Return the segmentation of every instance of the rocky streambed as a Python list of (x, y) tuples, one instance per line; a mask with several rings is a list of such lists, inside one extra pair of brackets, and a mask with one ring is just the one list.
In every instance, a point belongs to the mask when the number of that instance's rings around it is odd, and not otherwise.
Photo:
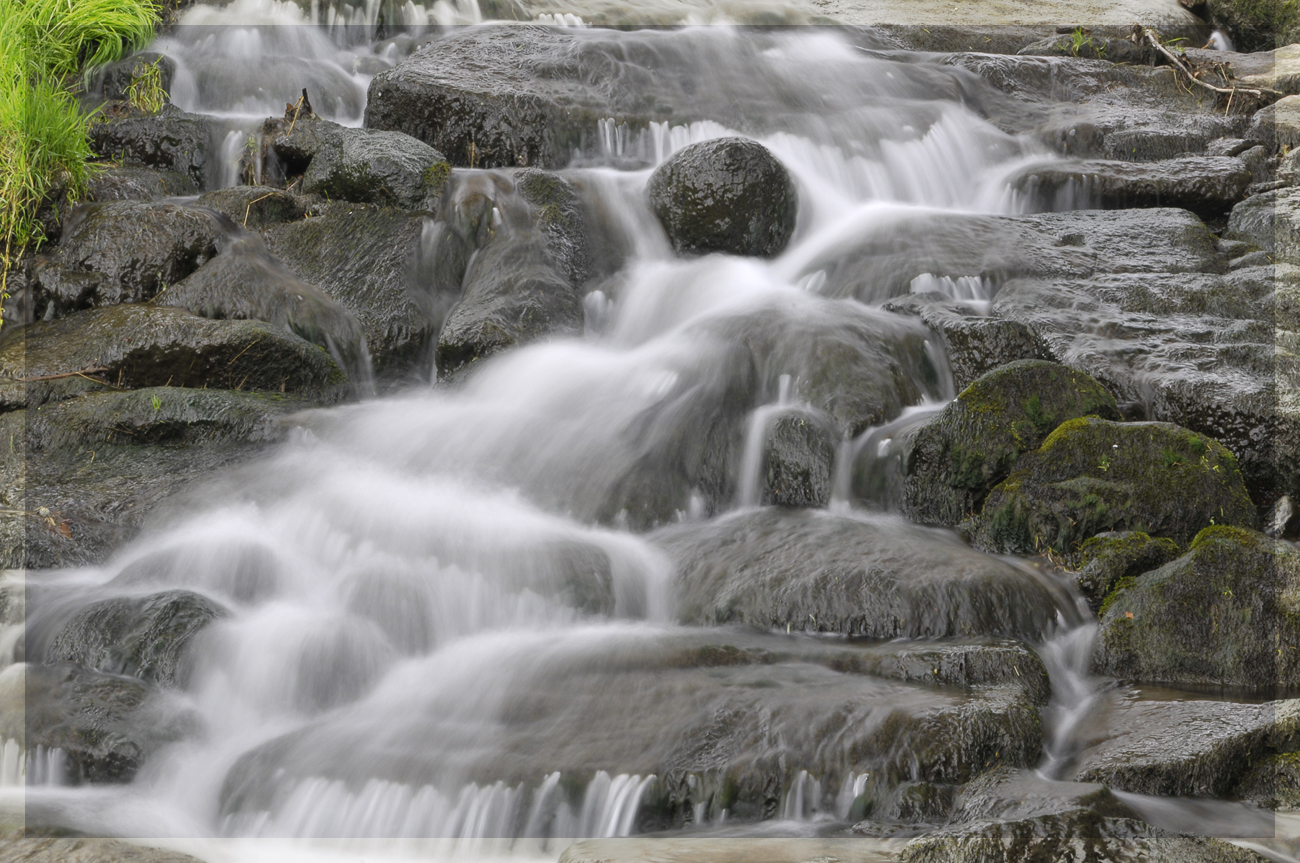
[[(419, 26), (243, 3), (183, 11), (151, 50), (101, 74), (92, 139), (104, 163), (87, 202), (53, 201), (45, 214), (51, 242), (13, 269), (0, 344), (0, 598), (0, 784), (25, 791), (26, 836), (426, 838), (451, 858), (501, 852), (577, 861), (682, 854), (729, 860), (725, 839), (767, 837), (745, 852), (792, 860), (1292, 860), (1300, 785), (1295, 693), (1300, 683), (1300, 471), (1296, 359), (1300, 213), (1291, 48), (1255, 54), (1188, 49), (1186, 62), (1229, 97), (1191, 82), (1131, 28)], [(151, 114), (123, 99), (138, 64), (160, 58), (171, 101)], [(101, 853), (27, 837), (15, 854)], [(1206, 39), (1190, 14), (1162, 32)]]

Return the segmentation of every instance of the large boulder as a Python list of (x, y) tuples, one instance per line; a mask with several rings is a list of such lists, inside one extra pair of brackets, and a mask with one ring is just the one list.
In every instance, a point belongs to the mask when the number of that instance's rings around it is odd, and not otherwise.
[(88, 180), (86, 200), (96, 202), (135, 200), (155, 200), (168, 197), (193, 195), (197, 193), (197, 186), (188, 175), (174, 170), (125, 165), (121, 166), (108, 166), (97, 172)]
[(953, 537), (886, 517), (856, 517), (813, 510), (787, 511), (771, 508), (729, 516), (707, 523), (665, 528), (653, 535), (653, 542), (673, 559), (677, 574), (677, 614), (683, 623), (701, 625), (740, 623), (764, 629), (794, 630), (876, 638), (924, 637), (929, 638), (996, 635), (1034, 640), (1044, 633), (1057, 613), (1057, 597), (1047, 584), (1021, 569), (969, 549)]
[(350, 391), (347, 378), (325, 350), (275, 326), (259, 321), (209, 320), (181, 309), (129, 304), (81, 312), (49, 322), (37, 322), (0, 338), (0, 409), (35, 408), (49, 400), (109, 386), (132, 389), (155, 386), (259, 390), (304, 395), (328, 401), (336, 400)]
[(336, 355), (344, 366), (356, 376), (362, 367), (364, 347), (362, 325), (354, 314), (319, 288), (300, 280), (267, 251), (260, 237), (250, 234), (228, 242), (222, 252), (197, 271), (163, 293), (157, 300), (158, 305), (182, 308), (211, 319), (258, 320), (286, 329)]
[(1257, 516), (1233, 454), (1215, 441), (1167, 423), (1117, 423), (1093, 417), (1066, 421), (1047, 437), (1037, 451), (1021, 456), (1011, 474), (990, 492), (971, 528), (976, 546), (995, 552), (1030, 553), (1050, 549), (1061, 554), (1072, 552), (1087, 539), (1106, 530), (1138, 530), (1186, 544), (1201, 529), (1212, 524), (1256, 525)]
[(760, 483), (759, 504), (791, 507), (826, 507), (830, 501), (834, 476), (834, 464), (840, 439), (833, 421), (821, 411), (797, 408), (780, 410), (765, 429), (759, 464), (755, 465)]
[(1076, 582), (1093, 611), (1097, 612), (1105, 598), (1125, 578), (1131, 579), (1158, 568), (1178, 557), (1181, 551), (1178, 545), (1166, 537), (1152, 537), (1140, 531), (1102, 532), (1084, 542), (1079, 553), (1079, 569)]
[(194, 728), (193, 718), (154, 707), (156, 688), (133, 678), (96, 672), (68, 664), (40, 665), (15, 663), (0, 674), (0, 739), (14, 740), (30, 754), (40, 747), (46, 752), (61, 750), (63, 774), (52, 778), (67, 784), (129, 782), (145, 759), (162, 744), (178, 740)]
[(0, 852), (0, 863), (202, 863), (197, 858), (171, 850), (143, 847), (137, 843), (98, 838), (82, 838), (42, 837), (38, 827), (35, 832), (27, 832), (25, 837), (6, 837)]
[(1201, 531), (1183, 556), (1149, 573), (1119, 581), (1102, 605), (1100, 637), (1093, 664), (1102, 673), (1127, 679), (1184, 683), (1205, 683), (1270, 688), (1295, 686), (1300, 680), (1300, 554), (1291, 544), (1238, 528), (1215, 526)]
[(1056, 163), (1026, 168), (1011, 184), (1024, 195), (1046, 209), (1099, 206), (1105, 208), (1148, 207), (1182, 207), (1207, 217), (1224, 214), (1241, 200), (1252, 181), (1251, 171), (1241, 159), (1221, 156), (1197, 156), (1152, 162), (1130, 163), (1106, 161), (1086, 161), (1078, 163)]
[(92, 149), (103, 158), (123, 162), (176, 171), (186, 175), (197, 188), (209, 185), (208, 172), (216, 169), (216, 149), (212, 121), (203, 116), (187, 113), (169, 104), (156, 114), (145, 114), (118, 103), (105, 112), (103, 121), (89, 124), (88, 134)]
[(785, 248), (795, 227), (798, 207), (797, 188), (785, 167), (761, 144), (744, 138), (721, 138), (687, 146), (670, 157), (651, 176), (647, 188), (650, 205), (678, 254), (695, 254), (717, 252), (773, 258)]
[(525, 169), (514, 174), (513, 179), (517, 191), (534, 209), (533, 220), (543, 235), (552, 258), (575, 287), (581, 287), (593, 276), (595, 266), (590, 223), (583, 202), (571, 183), (559, 174), (533, 169)]
[(403, 133), (339, 127), (334, 134), (326, 136), (316, 149), (302, 178), (302, 190), (309, 194), (322, 194), (332, 199), (399, 207), (405, 209), (431, 209), (437, 202), (449, 167), (443, 155), (423, 142)]
[(42, 314), (49, 303), (59, 315), (87, 308), (147, 301), (193, 272), (216, 254), (221, 231), (217, 222), (208, 212), (176, 204), (123, 201), (89, 206), (65, 227), (63, 239), (54, 257), (36, 272), (36, 300)]
[(282, 440), (290, 429), (283, 417), (313, 405), (312, 400), (279, 394), (159, 387), (123, 392), (97, 392), (45, 405), (39, 410), (13, 410), (0, 414), (0, 435), (16, 457), (0, 460), (0, 567), (29, 569), (96, 563), (135, 534), (143, 521), (168, 500), (172, 510), (179, 509), (176, 495), (197, 480), (257, 456), (269, 444)]
[(261, 186), (235, 186), (206, 193), (195, 202), (196, 206), (216, 211), (227, 218), (233, 223), (247, 230), (258, 230), (273, 224), (296, 221), (305, 217), (310, 209), (311, 199), (278, 189)]
[(138, 597), (112, 597), (73, 607), (63, 614), (33, 610), (28, 617), (27, 658), (31, 661), (46, 663), (70, 663), (106, 673), (132, 676), (163, 687), (183, 685), (189, 676), (186, 654), (194, 637), (210, 624), (229, 612), (205, 596), (189, 591), (175, 590)]
[(1020, 360), (980, 377), (939, 413), (910, 434), (904, 446), (903, 512), (911, 519), (922, 523), (956, 525), (978, 510), (988, 492), (1011, 472), (1021, 454), (1036, 450), (1049, 433), (1065, 421), (1091, 415), (1113, 420), (1120, 418), (1114, 397), (1091, 377), (1058, 364), (1034, 360)]
[(262, 232), (267, 248), (300, 279), (320, 288), (359, 319), (377, 376), (393, 378), (414, 372), (427, 375), (430, 347), (440, 322), (427, 313), (429, 286), (420, 282), (421, 241), (427, 219), (394, 208), (340, 203), (331, 204), (319, 216), (269, 227)]
[(1232, 209), (1225, 236), (1246, 241), (1270, 253), (1277, 260), (1300, 265), (1300, 188), (1293, 187), (1274, 190), (1247, 198)]

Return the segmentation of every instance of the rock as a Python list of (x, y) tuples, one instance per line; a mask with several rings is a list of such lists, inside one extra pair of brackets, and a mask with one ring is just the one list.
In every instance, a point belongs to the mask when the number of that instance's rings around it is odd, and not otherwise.
[(1078, 766), (1077, 779), (1084, 782), (1100, 782), (1116, 790), (1148, 795), (1229, 797), (1254, 764), (1277, 750), (1293, 747), (1297, 729), (1297, 704), (1293, 701), (1247, 704), (1217, 701), (1129, 700), (1112, 708), (1108, 723), (1111, 729), (1103, 740), (1084, 754)]
[(91, 838), (7, 838), (0, 850), (0, 863), (201, 863), (196, 858), (169, 850), (157, 849), (111, 839)]
[(1300, 188), (1288, 188), (1263, 193), (1250, 197), (1233, 208), (1225, 236), (1245, 241), (1270, 253), (1278, 260), (1300, 265), (1300, 241), (1296, 230), (1300, 227)]
[[(351, 389), (344, 374), (324, 350), (274, 326), (258, 321), (211, 321), (180, 309), (140, 305), (124, 305), (80, 312), (63, 319), (29, 325), (0, 341), (0, 409), (35, 408), (50, 400), (104, 387), (88, 375), (100, 374), (115, 387), (133, 389), (155, 386), (203, 387), (260, 390), (298, 394), (330, 402), (339, 399)], [(38, 381), (29, 379), (63, 375), (69, 376)]]
[(1300, 553), (1291, 545), (1242, 528), (1214, 526), (1200, 532), (1185, 555), (1153, 572), (1119, 582), (1102, 605), (1100, 637), (1093, 664), (1099, 672), (1124, 679), (1181, 683), (1206, 683), (1266, 688), (1294, 686), (1300, 679), (1300, 627), (1296, 616), (1300, 609)]
[(781, 412), (772, 422), (765, 439), (762, 455), (763, 485), (761, 491), (761, 504), (791, 507), (826, 507), (832, 494), (833, 468), (839, 442), (834, 423), (822, 412), (794, 409)]
[(1036, 450), (1049, 433), (1064, 421), (1092, 415), (1114, 420), (1120, 419), (1114, 397), (1091, 377), (1055, 363), (1023, 359), (997, 369), (976, 380), (939, 413), (908, 436), (904, 449), (903, 513), (914, 521), (931, 524), (956, 525), (978, 509), (989, 491), (1010, 473), (1021, 455)]
[(181, 308), (210, 319), (259, 320), (289, 330), (306, 340), (326, 349), (358, 379), (362, 379), (364, 346), (362, 326), (355, 315), (320, 289), (297, 278), (277, 259), (270, 255), (259, 235), (248, 235), (226, 242), (224, 251), (193, 274), (171, 287), (158, 298), (157, 305)]
[(47, 616), (34, 609), (28, 619), (27, 652), (31, 660), (44, 663), (69, 663), (105, 673), (135, 677), (163, 687), (183, 686), (189, 673), (185, 655), (194, 637), (210, 624), (229, 613), (207, 597), (188, 591), (174, 590), (138, 598), (118, 597), (74, 605), (70, 616), (58, 614)]
[(593, 275), (593, 254), (589, 237), (590, 229), (582, 202), (572, 185), (560, 175), (533, 169), (527, 169), (515, 173), (513, 177), (516, 188), (521, 196), (536, 209), (533, 217), (536, 225), (541, 229), (551, 256), (575, 288), (582, 287)]
[(1071, 552), (1087, 538), (1109, 530), (1137, 530), (1185, 544), (1202, 528), (1213, 523), (1253, 526), (1257, 518), (1234, 457), (1219, 443), (1166, 423), (1116, 423), (1095, 418), (1068, 420), (1047, 437), (1037, 451), (1021, 456), (1010, 476), (990, 492), (973, 526), (973, 542), (982, 549), (1007, 553), (1031, 553), (1048, 547), (1062, 554)]
[(949, 361), (955, 387), (960, 392), (983, 375), (1016, 360), (1050, 359), (1051, 355), (1046, 346), (1028, 326), (1017, 321), (989, 317), (986, 311), (936, 293), (912, 294), (887, 301), (883, 306), (885, 310), (905, 315), (915, 316), (939, 335)]
[(650, 205), (679, 255), (717, 252), (773, 258), (785, 248), (794, 229), (798, 207), (797, 188), (785, 167), (761, 144), (744, 138), (721, 138), (687, 146), (670, 157), (651, 176), (647, 188)]
[(581, 332), (584, 316), (581, 296), (564, 276), (557, 272), (543, 246), (534, 237), (500, 235), (479, 251), (466, 270), (462, 300), (449, 314), (438, 337), (436, 357), (439, 378), (456, 375), (473, 364), (503, 350), (554, 335), (573, 335)]
[(1252, 119), (1247, 135), (1252, 141), (1261, 143), (1271, 151), (1276, 150), (1283, 151), (1293, 149), (1300, 143), (1300, 95), (1289, 95), (1256, 112)]
[(1054, 596), (1046, 585), (1024, 571), (972, 551), (953, 538), (890, 518), (849, 517), (821, 512), (766, 509), (721, 518), (708, 523), (666, 528), (652, 535), (652, 541), (676, 562), (679, 620), (688, 625), (744, 624), (763, 629), (789, 629), (875, 638), (933, 638), (995, 635), (1034, 640), (1057, 614)]
[(1129, 39), (1113, 38), (1093, 34), (1082, 27), (1074, 33), (1060, 33), (1036, 41), (1012, 53), (1024, 56), (1042, 55), (1104, 60), (1113, 63), (1129, 63), (1145, 65), (1152, 65), (1155, 58), (1155, 50), (1144, 42), (1136, 43)]
[(15, 664), (0, 673), (0, 738), (16, 740), (29, 752), (39, 747), (62, 750), (64, 774), (60, 779), (69, 784), (129, 782), (147, 757), (162, 744), (176, 741), (193, 730), (193, 718), (162, 707), (152, 686), (132, 678), (101, 673), (66, 664), (47, 665)]
[(441, 153), (424, 143), (403, 133), (339, 127), (335, 133), (326, 137), (316, 149), (303, 175), (302, 188), (307, 194), (323, 194), (332, 199), (399, 207), (407, 210), (428, 209), (436, 203), (449, 167)]
[(119, 104), (105, 109), (105, 121), (90, 124), (88, 131), (91, 146), (95, 153), (106, 159), (175, 171), (187, 175), (196, 188), (204, 188), (207, 184), (207, 172), (216, 170), (216, 149), (211, 122), (203, 116), (187, 113), (169, 104), (156, 114), (146, 115)]
[(1241, 159), (1229, 157), (1192, 156), (1161, 161), (1135, 163), (1096, 161), (1029, 167), (1011, 182), (1013, 187), (1045, 209), (1063, 209), (1069, 206), (1113, 208), (1140, 207), (1181, 207), (1207, 217), (1224, 214), (1241, 200), (1253, 180), (1251, 172)]
[(309, 200), (278, 189), (259, 186), (238, 186), (210, 192), (202, 196), (195, 202), (196, 206), (214, 210), (246, 230), (259, 230), (274, 224), (297, 221), (305, 217), (309, 208)]
[(216, 254), (220, 229), (215, 219), (207, 212), (175, 204), (125, 201), (91, 205), (67, 225), (60, 247), (49, 263), (36, 271), (36, 301), (41, 307), (53, 302), (55, 314), (64, 315), (82, 309), (148, 301), (170, 285), (179, 282)]
[[(1071, 824), (1070, 818), (1036, 820), (976, 826), (950, 831), (944, 831), (943, 835), (913, 840), (905, 846), (899, 858), (902, 863), (1019, 863), (1036, 860), (1086, 860), (1098, 863), (1216, 863), (1264, 863), (1269, 859), (1252, 851), (1218, 839), (1188, 836), (1159, 838), (1170, 834), (1140, 825), (1130, 825), (1126, 820), (1096, 819), (1084, 815), (1085, 829)], [(1059, 832), (1072, 827), (1074, 834)]]
[(1233, 796), (1256, 803), (1268, 809), (1292, 811), (1300, 807), (1300, 753), (1289, 752), (1268, 756), (1256, 762), (1240, 781)]
[(329, 206), (320, 216), (270, 227), (262, 233), (268, 249), (303, 281), (315, 285), (352, 312), (361, 323), (376, 375), (390, 379), (409, 374), (427, 375), (430, 349), (439, 323), (426, 312), (429, 287), (419, 281), (421, 239), (426, 219), (391, 208), (337, 203)]
[(125, 165), (116, 167), (106, 167), (89, 179), (87, 200), (97, 202), (136, 200), (155, 200), (167, 197), (192, 195), (197, 193), (197, 187), (188, 175), (172, 170)]
[(1075, 580), (1094, 613), (1098, 611), (1104, 599), (1122, 579), (1134, 579), (1177, 558), (1181, 552), (1178, 546), (1168, 538), (1153, 538), (1139, 531), (1102, 532), (1084, 542), (1079, 552), (1080, 570)]
[(163, 92), (169, 94), (176, 69), (176, 62), (162, 54), (149, 51), (143, 51), (97, 69), (95, 74), (102, 97), (109, 100), (128, 100), (132, 83), (142, 74), (142, 67), (155, 64), (159, 73), (159, 83)]
[(1294, 7), (1285, 4), (1259, 3), (1250, 0), (1215, 0), (1210, 6), (1209, 22), (1227, 31), (1236, 47), (1242, 51), (1267, 52), (1278, 46), (1287, 45), (1300, 40), (1300, 15)]
[(1300, 513), (1289, 495), (1283, 495), (1274, 504), (1265, 518), (1264, 534), (1272, 538), (1293, 540), (1300, 537)]
[(710, 863), (811, 863), (815, 861), (835, 861), (839, 863), (874, 863), (879, 859), (877, 850), (859, 839), (827, 838), (767, 838), (757, 841), (738, 841), (728, 838), (656, 837), (650, 838), (586, 839), (569, 845), (560, 857), (560, 863), (639, 863), (651, 859), (665, 863), (689, 863), (706, 860)]

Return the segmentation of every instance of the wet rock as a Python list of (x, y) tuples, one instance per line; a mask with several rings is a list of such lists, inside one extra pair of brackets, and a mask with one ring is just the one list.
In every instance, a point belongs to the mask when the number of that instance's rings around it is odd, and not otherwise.
[(1049, 547), (1059, 553), (1069, 553), (1091, 536), (1109, 530), (1137, 530), (1186, 544), (1198, 530), (1213, 523), (1254, 526), (1257, 518), (1234, 457), (1219, 443), (1166, 423), (1116, 423), (1092, 417), (1066, 421), (1047, 437), (1037, 451), (1021, 456), (1009, 477), (990, 492), (973, 527), (973, 542), (985, 550), (1026, 554)]
[(1266, 3), (1262, 4), (1245, 0), (1215, 0), (1209, 7), (1209, 22), (1227, 31), (1239, 51), (1269, 52), (1277, 46), (1289, 44), (1300, 40), (1300, 16), (1293, 7)]
[(320, 215), (292, 223), (271, 226), (262, 233), (268, 249), (302, 280), (317, 286), (360, 319), (377, 376), (392, 378), (407, 374), (427, 374), (429, 351), (439, 323), (425, 312), (428, 287), (420, 283), (420, 241), (425, 220), (393, 208), (335, 203)]
[(765, 442), (763, 454), (763, 474), (765, 482), (761, 495), (761, 504), (791, 507), (824, 507), (828, 505), (832, 493), (833, 470), (839, 439), (831, 419), (820, 412), (796, 409), (781, 413), (772, 423)]
[(723, 138), (693, 144), (677, 152), (655, 170), (646, 187), (650, 205), (679, 255), (716, 252), (772, 258), (785, 248), (794, 229), (798, 206), (797, 190), (786, 168), (762, 145), (744, 138)]
[(593, 258), (589, 237), (590, 230), (586, 213), (576, 191), (569, 182), (559, 175), (534, 169), (526, 169), (515, 174), (513, 178), (516, 188), (526, 201), (535, 208), (534, 220), (543, 233), (549, 252), (574, 287), (582, 287), (593, 275)]
[(1285, 151), (1295, 148), (1300, 142), (1300, 96), (1291, 94), (1260, 110), (1253, 116), (1247, 135), (1253, 142), (1261, 143), (1271, 151)]
[(124, 165), (116, 167), (108, 167), (97, 173), (89, 180), (87, 200), (97, 202), (136, 200), (155, 200), (167, 197), (192, 195), (197, 193), (197, 187), (189, 176), (173, 170)]
[(1113, 63), (1152, 64), (1155, 58), (1155, 51), (1148, 44), (1120, 38), (1109, 38), (1080, 28), (1076, 33), (1060, 33), (1035, 41), (1013, 53), (1032, 56), (1037, 55), (1072, 57), (1086, 59), (1104, 60)]
[(113, 202), (90, 206), (77, 219), (70, 221), (56, 255), (35, 273), (37, 304), (43, 307), (53, 302), (55, 314), (64, 315), (81, 309), (147, 301), (190, 274), (216, 254), (219, 231), (217, 221), (204, 211), (169, 203)]
[(1271, 538), (1288, 540), (1300, 538), (1300, 513), (1289, 495), (1283, 495), (1274, 504), (1265, 518), (1264, 533)]
[(302, 190), (309, 194), (323, 194), (333, 199), (400, 207), (407, 210), (428, 208), (436, 202), (449, 167), (441, 153), (421, 141), (402, 133), (340, 127), (334, 134), (325, 136), (313, 154), (302, 180)]
[(1300, 593), (1300, 553), (1291, 545), (1242, 528), (1214, 526), (1201, 531), (1184, 556), (1140, 577), (1120, 581), (1102, 604), (1100, 637), (1093, 666), (1111, 676), (1134, 680), (1250, 686), (1264, 688), (1295, 686), (1300, 680), (1300, 627), (1297, 623), (1297, 597)]
[(679, 620), (690, 625), (741, 623), (764, 629), (828, 632), (873, 638), (1003, 636), (1034, 639), (1057, 613), (1052, 592), (1032, 574), (968, 549), (950, 535), (911, 526), (895, 519), (850, 517), (820, 512), (769, 509), (726, 517), (706, 524), (664, 528), (652, 540), (674, 560), (677, 572)]
[(1079, 553), (1080, 570), (1075, 580), (1095, 614), (1099, 609), (1103, 601), (1122, 579), (1134, 579), (1179, 557), (1180, 549), (1172, 540), (1163, 537), (1155, 538), (1138, 531), (1102, 532), (1084, 542)]
[(156, 114), (147, 115), (120, 105), (105, 110), (105, 121), (92, 123), (87, 130), (93, 151), (102, 158), (176, 171), (186, 175), (197, 188), (204, 188), (207, 172), (216, 169), (216, 150), (211, 122), (203, 116), (187, 113), (169, 104)]
[(260, 237), (249, 235), (227, 242), (225, 250), (190, 276), (170, 288), (157, 299), (157, 305), (182, 308), (209, 319), (258, 320), (286, 329), (336, 355), (348, 369), (357, 370), (362, 367), (363, 337), (362, 326), (355, 315), (320, 289), (297, 278), (277, 259), (270, 255)]
[(1252, 851), (1217, 839), (1197, 837), (1151, 838), (1170, 835), (1148, 828), (1136, 827), (1141, 832), (1129, 833), (1125, 822), (1109, 823), (1103, 820), (1096, 834), (1081, 838), (1068, 838), (1067, 833), (1054, 834), (1055, 825), (1019, 822), (948, 832), (944, 836), (914, 840), (905, 847), (900, 857), (901, 863), (1020, 863), (1024, 861), (1084, 859), (1098, 863), (1262, 863), (1268, 859)]
[(883, 304), (886, 310), (917, 317), (939, 335), (949, 361), (955, 387), (962, 391), (981, 376), (1009, 363), (1019, 360), (1050, 359), (1051, 355), (1045, 345), (1029, 327), (1017, 321), (989, 317), (985, 311), (936, 293), (924, 293), (895, 298)]
[(1300, 807), (1300, 753), (1289, 752), (1268, 756), (1255, 763), (1240, 781), (1233, 796), (1256, 803), (1268, 809), (1292, 811)]
[(728, 839), (661, 837), (650, 838), (588, 839), (571, 844), (559, 858), (560, 863), (638, 863), (650, 859), (662, 860), (666, 863), (686, 863), (690, 861), (707, 860), (711, 863), (803, 863), (812, 861), (833, 860), (839, 863), (874, 863), (879, 858), (876, 849), (858, 839), (826, 838), (767, 838), (757, 842)]
[(1049, 433), (1066, 420), (1092, 415), (1114, 420), (1120, 419), (1114, 397), (1087, 375), (1058, 364), (1035, 360), (1021, 360), (994, 370), (975, 381), (937, 415), (914, 431), (904, 446), (903, 512), (911, 519), (922, 523), (956, 525), (978, 509), (988, 492), (1011, 472), (1021, 454), (1036, 450)]
[(1200, 156), (1141, 163), (1091, 161), (1030, 167), (1011, 182), (1014, 188), (1047, 209), (1062, 209), (1066, 206), (1099, 206), (1103, 208), (1150, 207), (1181, 207), (1207, 217), (1225, 213), (1244, 197), (1247, 187), (1255, 180), (1242, 158)]
[(199, 198), (195, 205), (216, 211), (244, 229), (259, 230), (273, 224), (297, 221), (305, 217), (309, 208), (309, 200), (282, 190), (260, 186), (237, 186), (207, 193)]
[(142, 522), (166, 500), (179, 511), (176, 495), (196, 480), (259, 455), (267, 444), (283, 439), (289, 429), (281, 417), (313, 405), (311, 400), (274, 394), (160, 387), (126, 392), (99, 392), (45, 405), (38, 411), (18, 410), (0, 414), (0, 442), (18, 457), (0, 461), (0, 567), (31, 569), (96, 563), (135, 534)]
[(123, 305), (80, 312), (52, 322), (31, 324), (0, 340), (0, 407), (10, 409), (26, 406), (35, 408), (49, 400), (104, 388), (103, 380), (118, 388), (136, 389), (154, 386), (205, 387), (285, 392), (333, 402), (349, 392), (348, 380), (326, 351), (276, 327), (259, 321), (208, 320), (181, 309), (139, 305)]
[(1295, 435), (1286, 430), (1293, 423), (1281, 395), (1289, 354), (1282, 351), (1274, 295), (1283, 281), (1268, 267), (1245, 267), (1225, 275), (1197, 274), (1106, 275), (1083, 279), (1016, 279), (1004, 284), (990, 307), (993, 316), (1022, 322), (1044, 341), (1054, 359), (1094, 376), (1123, 402), (1139, 404), (1148, 419), (1174, 423), (1223, 443), (1237, 457), (1253, 498), (1264, 505), (1296, 483)]
[(535, 237), (499, 235), (477, 253), (466, 272), (462, 299), (448, 316), (438, 337), (436, 357), (439, 378), (456, 375), (473, 364), (503, 350), (554, 335), (571, 335), (581, 332), (584, 316), (581, 296), (564, 276), (557, 271), (545, 249)]
[(129, 782), (148, 755), (162, 744), (175, 741), (194, 728), (192, 719), (158, 704), (153, 686), (129, 677), (105, 674), (66, 664), (44, 665), (10, 665), (0, 676), (0, 737), (16, 740), (29, 751), (38, 747), (63, 750), (65, 775), (60, 778), (69, 784)]
[(159, 74), (159, 85), (164, 92), (169, 94), (176, 69), (176, 62), (162, 54), (149, 51), (144, 51), (107, 65), (96, 71), (96, 76), (101, 93), (105, 99), (114, 100), (128, 99), (132, 85), (145, 71), (143, 67), (151, 65), (156, 66)]
[(1292, 748), (1297, 729), (1297, 711), (1295, 701), (1249, 704), (1215, 701), (1128, 700), (1110, 708), (1110, 735), (1084, 754), (1077, 771), (1078, 781), (1099, 782), (1119, 791), (1166, 796), (1229, 796), (1253, 765), (1279, 749)]
[(52, 621), (33, 613), (28, 622), (28, 653), (33, 660), (48, 663), (66, 662), (106, 673), (132, 676), (163, 687), (183, 685), (188, 675), (185, 655), (194, 637), (214, 621), (226, 615), (225, 609), (204, 596), (188, 591), (174, 590), (136, 598), (120, 597), (100, 600), (81, 607), (69, 618)]
[(1300, 221), (1300, 189), (1288, 188), (1263, 193), (1250, 197), (1233, 208), (1225, 236), (1245, 241), (1270, 253), (1275, 259), (1295, 264), (1300, 262), (1300, 240), (1296, 239)]
[(99, 838), (19, 838), (5, 838), (4, 846), (0, 850), (0, 863), (201, 863), (196, 858), (172, 851), (145, 847), (138, 844)]

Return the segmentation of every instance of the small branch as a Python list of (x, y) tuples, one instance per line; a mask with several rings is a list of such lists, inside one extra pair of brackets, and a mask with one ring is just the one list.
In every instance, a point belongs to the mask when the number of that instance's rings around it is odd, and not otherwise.
[(104, 382), (89, 377), (90, 374), (109, 371), (108, 369), (99, 367), (89, 367), (84, 369), (72, 372), (26, 378), (15, 378), (16, 382), (29, 383), (59, 379), (77, 376), (86, 377), (98, 383)]
[(1248, 94), (1261, 99), (1268, 97), (1280, 98), (1285, 94), (1269, 88), (1242, 88), (1238, 87), (1224, 88), (1212, 85), (1196, 77), (1192, 70), (1186, 65), (1184, 60), (1180, 58), (1163, 45), (1154, 31), (1149, 28), (1143, 28), (1144, 37), (1160, 54), (1170, 61), (1176, 71), (1180, 72), (1193, 83), (1208, 90), (1221, 94), (1227, 94), (1231, 97), (1238, 93)]

